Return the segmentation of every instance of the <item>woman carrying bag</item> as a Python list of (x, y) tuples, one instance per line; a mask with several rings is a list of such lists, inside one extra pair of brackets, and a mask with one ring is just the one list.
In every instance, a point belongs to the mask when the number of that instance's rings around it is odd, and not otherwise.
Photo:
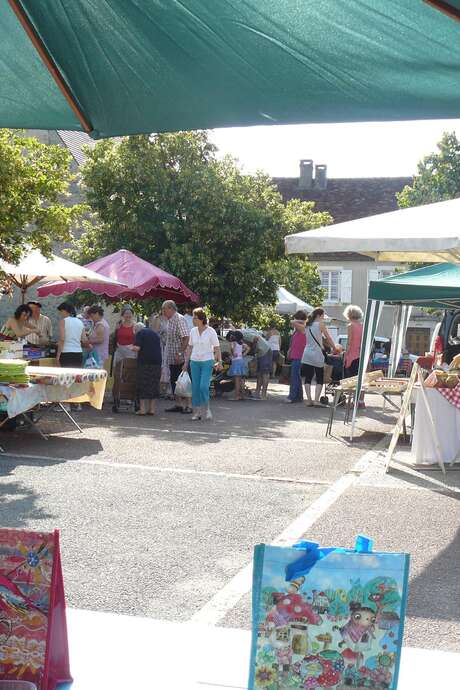
[(182, 372), (187, 372), (189, 360), (192, 374), (192, 391), (193, 421), (201, 420), (202, 416), (209, 420), (213, 419), (209, 404), (209, 390), (212, 371), (215, 366), (220, 372), (222, 365), (222, 360), (218, 337), (215, 330), (208, 325), (206, 312), (199, 307), (193, 311), (193, 321), (195, 326), (191, 329), (189, 343), (185, 353), (185, 360)]
[[(320, 402), (324, 381), (324, 375), (325, 357), (323, 341), (325, 341), (335, 352), (337, 348), (330, 335), (324, 322), (325, 313), (323, 308), (315, 308), (309, 316), (306, 323), (306, 332), (307, 343), (302, 358), (302, 374), (305, 378), (305, 390), (307, 401), (307, 406), (323, 407), (324, 405)], [(311, 389), (313, 377), (316, 379), (315, 392), (315, 398), (312, 402)]]

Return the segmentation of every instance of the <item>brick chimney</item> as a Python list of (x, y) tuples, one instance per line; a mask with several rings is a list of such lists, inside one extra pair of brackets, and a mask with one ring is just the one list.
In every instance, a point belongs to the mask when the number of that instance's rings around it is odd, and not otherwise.
[(300, 160), (299, 180), (299, 184), (298, 186), (299, 190), (307, 190), (312, 188), (313, 180), (313, 160), (307, 159), (309, 160)]
[(317, 164), (315, 167), (315, 188), (322, 190), (327, 190), (327, 165), (323, 164)]

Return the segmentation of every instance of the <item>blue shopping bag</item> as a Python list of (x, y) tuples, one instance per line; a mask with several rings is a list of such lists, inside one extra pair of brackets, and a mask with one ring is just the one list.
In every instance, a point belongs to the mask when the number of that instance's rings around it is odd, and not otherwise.
[(352, 688), (379, 690), (396, 690), (398, 678), (408, 584), (409, 555), (401, 553), (381, 553), (372, 551), (372, 541), (358, 536), (355, 549), (323, 548), (313, 542), (302, 542), (290, 548), (261, 544), (255, 547), (254, 556), (252, 605), (253, 627), (249, 683), (248, 690), (348, 690)]

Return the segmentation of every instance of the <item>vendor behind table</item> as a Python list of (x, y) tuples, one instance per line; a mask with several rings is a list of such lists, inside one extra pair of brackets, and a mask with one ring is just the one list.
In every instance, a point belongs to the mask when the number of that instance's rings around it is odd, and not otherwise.
[(12, 339), (17, 340), (25, 338), (32, 334), (38, 334), (38, 330), (37, 327), (29, 325), (28, 322), (32, 315), (32, 309), (27, 305), (21, 305), (14, 311), (14, 316), (9, 318), (5, 323), (1, 329), (1, 334)]
[(31, 328), (35, 328), (37, 332), (30, 333), (27, 337), (28, 342), (34, 345), (39, 345), (43, 347), (48, 346), (52, 339), (53, 332), (52, 329), (52, 323), (49, 317), (46, 316), (41, 313), (42, 304), (35, 301), (29, 301), (27, 305), (31, 311), (31, 316), (28, 320), (27, 325)]

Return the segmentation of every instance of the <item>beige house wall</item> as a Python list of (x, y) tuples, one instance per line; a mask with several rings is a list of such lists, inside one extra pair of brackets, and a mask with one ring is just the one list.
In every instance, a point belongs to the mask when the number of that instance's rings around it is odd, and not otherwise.
[[(341, 319), (343, 323), (334, 323), (332, 327), (336, 328), (339, 335), (346, 334), (347, 326), (344, 320), (343, 311), (348, 304), (357, 304), (364, 312), (366, 307), (369, 281), (377, 279), (377, 272), (388, 271), (405, 270), (405, 265), (381, 262), (377, 263), (370, 259), (359, 261), (326, 261), (318, 263), (319, 271), (339, 271), (342, 276), (347, 272), (351, 280), (351, 290), (339, 290), (339, 299), (331, 301), (326, 299), (324, 305), (328, 315), (334, 319)], [(391, 338), (395, 308), (391, 306), (384, 306), (377, 330), (378, 336)], [(430, 329), (431, 334), (439, 318), (427, 314), (418, 309), (414, 309), (409, 326), (413, 327)]]

